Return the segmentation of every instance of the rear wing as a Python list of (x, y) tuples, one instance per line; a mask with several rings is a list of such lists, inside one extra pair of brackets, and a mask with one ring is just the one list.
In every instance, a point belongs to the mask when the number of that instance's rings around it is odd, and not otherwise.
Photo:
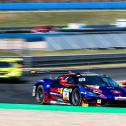
[[(91, 72), (87, 72), (87, 70), (84, 70), (84, 69), (82, 70), (81, 68), (80, 70), (39, 70), (39, 69), (36, 69), (36, 70), (35, 69), (32, 70), (32, 69), (30, 70), (32, 75), (34, 76), (34, 75), (48, 75), (50, 79), (53, 79), (60, 76), (60, 75), (62, 75), (62, 74), (73, 74), (73, 73), (76, 73), (76, 74), (81, 75), (81, 74), (84, 74), (87, 75), (87, 74), (91, 74), (91, 73), (94, 74), (94, 73)], [(95, 74), (97, 74), (95, 73)], [(84, 71), (85, 71), (85, 72)]]
[(77, 69), (69, 70), (71, 69), (65, 70), (59, 70), (61, 69), (53, 70), (41, 70), (38, 68), (34, 69), (30, 68), (28, 69), (31, 70), (31, 73), (36, 74), (62, 74), (75, 73), (86, 74), (84, 75), (89, 74), (93, 74), (93, 75), (97, 73), (86, 71), (88, 70), (82, 69)]
[(32, 71), (30, 73), (34, 76), (42, 75), (46, 75), (51, 79), (53, 79), (63, 74), (74, 73), (76, 73), (74, 71), (66, 70), (40, 70), (36, 69), (38, 70), (33, 69), (29, 69), (29, 71)]

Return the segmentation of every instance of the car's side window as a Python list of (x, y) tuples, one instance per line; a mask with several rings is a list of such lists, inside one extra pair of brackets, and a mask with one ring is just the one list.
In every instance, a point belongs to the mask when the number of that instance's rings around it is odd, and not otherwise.
[(0, 68), (7, 68), (11, 67), (11, 64), (7, 62), (0, 62)]
[(74, 84), (75, 82), (75, 78), (72, 76), (67, 76), (66, 75), (65, 80), (69, 81), (66, 83), (70, 84)]
[(100, 85), (101, 84), (101, 80), (100, 77), (96, 76), (86, 76), (85, 79), (85, 84), (90, 85)]

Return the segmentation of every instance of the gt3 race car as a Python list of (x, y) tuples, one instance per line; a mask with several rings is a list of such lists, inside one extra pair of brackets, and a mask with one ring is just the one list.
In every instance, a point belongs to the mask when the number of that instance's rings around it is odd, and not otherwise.
[(52, 32), (56, 31), (55, 32), (62, 28), (64, 26), (38, 26), (40, 27), (36, 27), (32, 29), (31, 30), (32, 33), (39, 33), (37, 32), (41, 33), (44, 32), (42, 33), (46, 32), (49, 32), (54, 31)]
[(112, 78), (106, 75), (95, 74), (89, 73), (68, 73), (60, 76), (56, 79), (43, 79), (39, 80), (34, 84), (33, 89), (33, 95), (36, 99), (37, 102), (41, 104), (48, 103), (62, 104), (66, 104), (70, 105), (79, 106), (85, 104), (96, 106), (108, 105), (113, 104), (126, 104), (126, 90), (122, 87), (117, 84)]
[(7, 80), (5, 79), (13, 80), (17, 80), (21, 78), (22, 77), (23, 77), (24, 70), (22, 69), (24, 69), (23, 60), (22, 58), (0, 58), (0, 79), (4, 79)]

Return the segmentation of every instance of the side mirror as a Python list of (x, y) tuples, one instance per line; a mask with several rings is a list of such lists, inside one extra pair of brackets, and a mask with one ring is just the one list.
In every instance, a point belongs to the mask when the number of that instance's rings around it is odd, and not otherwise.
[(123, 84), (121, 85), (126, 85), (126, 81), (125, 81), (121, 83)]
[(59, 82), (63, 83), (67, 83), (69, 81), (65, 80), (62, 80)]

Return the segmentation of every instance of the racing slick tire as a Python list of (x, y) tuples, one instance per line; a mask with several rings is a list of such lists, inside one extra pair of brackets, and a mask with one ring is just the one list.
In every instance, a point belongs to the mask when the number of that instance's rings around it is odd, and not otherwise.
[(44, 104), (44, 100), (45, 96), (44, 87), (41, 85), (39, 85), (36, 90), (36, 101), (40, 104)]
[(74, 88), (76, 89), (73, 89), (71, 99), (71, 104), (75, 106), (80, 106), (81, 104), (82, 98), (81, 97), (80, 90), (79, 92), (78, 88)]

